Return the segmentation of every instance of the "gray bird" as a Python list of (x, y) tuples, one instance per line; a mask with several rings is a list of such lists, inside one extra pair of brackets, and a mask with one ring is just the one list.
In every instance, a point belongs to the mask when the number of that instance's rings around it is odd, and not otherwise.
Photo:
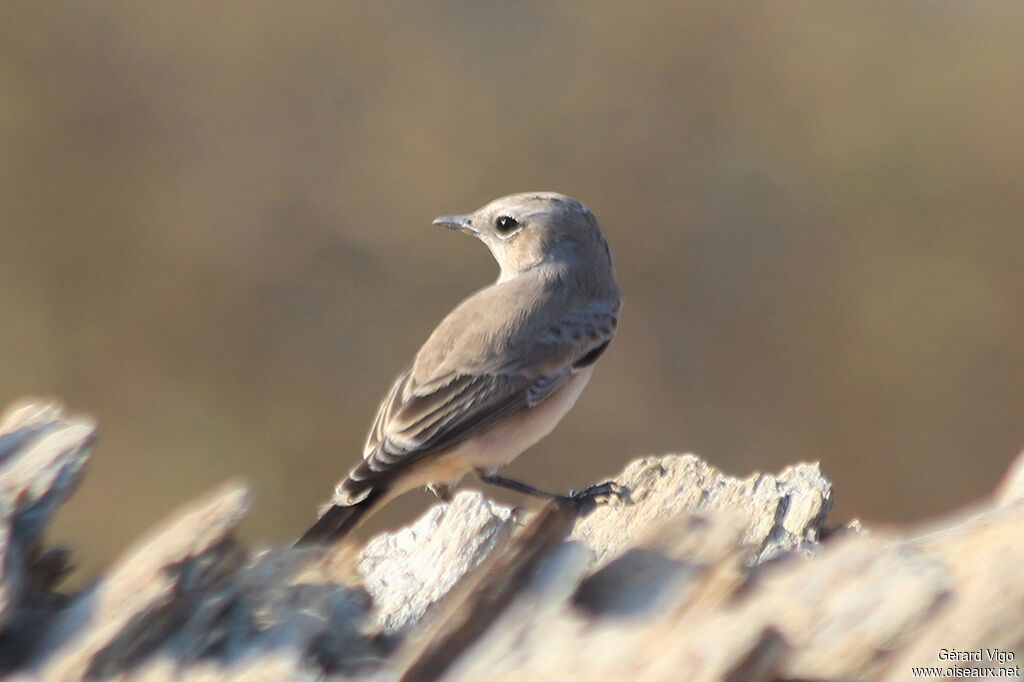
[[(440, 217), (432, 222), (477, 238), (487, 246), (500, 267), (499, 280), (466, 298), (442, 320), (384, 398), (364, 447), (363, 459), (337, 487), (332, 503), (296, 544), (327, 543), (340, 539), (368, 515), (398, 495), (425, 485), (445, 500), (450, 496), (450, 486), (471, 471), (483, 481), (544, 497), (562, 497), (498, 475), (498, 470), (549, 433), (574, 405), (616, 330), (621, 301), (610, 251), (594, 216), (582, 203), (556, 192), (514, 194), (495, 200), (472, 214)], [(609, 483), (573, 495), (590, 496), (615, 492)]]

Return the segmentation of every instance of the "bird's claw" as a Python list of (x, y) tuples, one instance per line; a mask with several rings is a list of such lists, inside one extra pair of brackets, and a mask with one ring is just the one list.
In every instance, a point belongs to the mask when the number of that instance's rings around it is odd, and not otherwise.
[(586, 500), (601, 503), (609, 502), (613, 496), (625, 502), (629, 500), (628, 490), (614, 481), (607, 481), (602, 483), (593, 485), (581, 490), (570, 490), (567, 496), (568, 499), (575, 501), (582, 501)]

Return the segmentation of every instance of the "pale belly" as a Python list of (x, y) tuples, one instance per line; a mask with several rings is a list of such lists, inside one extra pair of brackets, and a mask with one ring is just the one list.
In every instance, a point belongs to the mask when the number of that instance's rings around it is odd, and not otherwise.
[(428, 456), (402, 473), (401, 479), (392, 489), (395, 494), (432, 483), (454, 483), (467, 473), (479, 469), (497, 469), (507, 464), (551, 432), (575, 404), (594, 371), (591, 365), (579, 371), (557, 392), (535, 407), (522, 410), (447, 451)]

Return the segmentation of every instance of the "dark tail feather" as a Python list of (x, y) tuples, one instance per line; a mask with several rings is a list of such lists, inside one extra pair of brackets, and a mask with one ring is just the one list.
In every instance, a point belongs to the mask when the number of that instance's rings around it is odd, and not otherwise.
[(326, 545), (334, 543), (345, 536), (360, 523), (363, 518), (371, 511), (382, 494), (384, 490), (373, 490), (364, 499), (353, 505), (347, 506), (334, 505), (327, 509), (313, 525), (296, 541), (294, 546), (313, 545)]

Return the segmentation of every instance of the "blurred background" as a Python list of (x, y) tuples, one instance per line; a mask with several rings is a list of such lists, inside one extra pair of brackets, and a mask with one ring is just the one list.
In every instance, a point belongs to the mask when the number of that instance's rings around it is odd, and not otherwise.
[[(436, 215), (467, 211), (506, 193), (551, 188), (579, 198), (598, 215), (613, 251), (626, 300), (620, 331), (579, 403), (554, 434), (516, 461), (509, 474), (562, 490), (603, 479), (639, 455), (692, 451), (737, 476), (817, 459), (835, 483), (834, 523), (858, 516), (873, 524), (920, 519), (986, 495), (1024, 442), (1024, 48), (1022, 3), (961, 3), (565, 2), (44, 2), (0, 4), (0, 403), (25, 395), (52, 395), (99, 419), (102, 431), (85, 483), (61, 514), (52, 539), (75, 543), (86, 576), (174, 507), (232, 476), (250, 480), (258, 501), (243, 533), (252, 541), (283, 543), (305, 529), (337, 480), (356, 462), (379, 399), (439, 319), (462, 298), (497, 277), (496, 267), (481, 244), (429, 225)], [(363, 532), (404, 524), (434, 499), (415, 491), (382, 512)]]

